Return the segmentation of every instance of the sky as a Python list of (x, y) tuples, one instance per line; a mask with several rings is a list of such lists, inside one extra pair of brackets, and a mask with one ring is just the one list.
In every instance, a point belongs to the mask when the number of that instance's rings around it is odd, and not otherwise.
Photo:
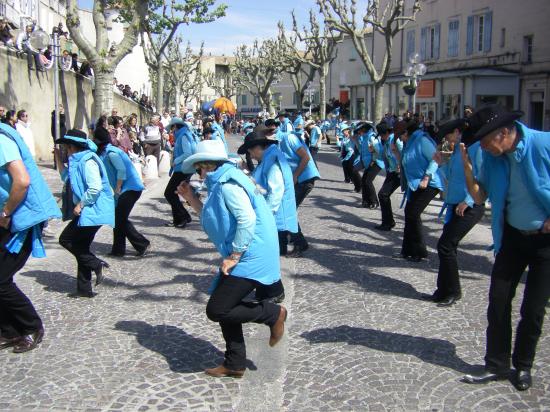
[[(278, 21), (282, 20), (286, 28), (290, 29), (292, 24), (291, 11), (295, 10), (298, 20), (306, 23), (310, 7), (318, 11), (315, 0), (218, 0), (217, 4), (224, 3), (228, 6), (226, 16), (214, 22), (205, 24), (193, 24), (181, 27), (179, 32), (183, 37), (186, 43), (188, 39), (194, 48), (198, 49), (204, 40), (205, 54), (220, 55), (232, 55), (239, 44), (252, 44), (255, 38), (261, 39), (275, 36), (278, 32), (277, 25)], [(79, 6), (90, 9), (94, 0), (79, 0)]]

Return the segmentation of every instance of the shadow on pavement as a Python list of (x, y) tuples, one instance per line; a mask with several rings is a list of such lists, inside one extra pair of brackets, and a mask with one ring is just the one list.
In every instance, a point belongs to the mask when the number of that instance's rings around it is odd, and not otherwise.
[[(136, 337), (137, 342), (146, 349), (160, 354), (165, 357), (169, 367), (173, 372), (180, 373), (187, 373), (200, 372), (209, 367), (217, 366), (223, 362), (223, 353), (209, 342), (203, 339), (194, 337), (178, 327), (167, 325), (151, 325), (143, 321), (133, 320), (131, 321), (120, 321), (115, 324), (115, 329)], [(247, 367), (250, 371), (258, 369), (251, 360), (247, 360)]]
[(322, 328), (302, 333), (301, 336), (312, 343), (324, 343), (345, 342), (351, 345), (361, 345), (379, 351), (412, 355), (424, 362), (452, 369), (465, 374), (473, 372), (477, 367), (465, 362), (456, 355), (456, 349), (455, 345), (447, 341), (440, 339), (413, 336), (377, 330), (342, 325), (332, 328)]

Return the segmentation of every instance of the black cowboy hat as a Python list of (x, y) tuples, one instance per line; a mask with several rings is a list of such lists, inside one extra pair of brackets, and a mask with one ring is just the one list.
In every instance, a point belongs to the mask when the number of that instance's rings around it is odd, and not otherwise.
[(265, 126), (268, 127), (274, 126), (278, 127), (280, 124), (280, 122), (276, 119), (267, 119), (264, 123)]
[(451, 133), (458, 128), (461, 133), (468, 128), (469, 128), (470, 124), (469, 119), (460, 118), (458, 119), (452, 120), (445, 123), (440, 126), (438, 131), (437, 136), (439, 140), (443, 139), (445, 136)]
[(388, 132), (390, 132), (394, 129), (393, 128), (389, 126), (386, 122), (382, 122), (377, 125), (376, 126), (377, 133), (380, 135), (384, 135)]
[(67, 144), (83, 148), (87, 148), (89, 147), (86, 133), (80, 130), (76, 129), (69, 129), (63, 137), (61, 137), (55, 141), (55, 144)]
[(368, 130), (373, 128), (372, 124), (371, 124), (367, 122), (363, 121), (361, 122), (360, 122), (354, 127), (353, 132), (356, 133), (363, 129)]
[(237, 153), (241, 155), (246, 154), (249, 149), (257, 145), (276, 142), (276, 140), (267, 138), (262, 130), (257, 130), (257, 127), (255, 130), (247, 134), (244, 139), (244, 143), (238, 148)]
[(472, 144), (480, 140), (492, 132), (513, 122), (520, 118), (525, 114), (521, 111), (510, 111), (497, 104), (491, 104), (482, 107), (475, 111), (472, 117), (474, 117), (474, 125), (479, 127), (476, 132), (470, 140), (468, 144)]

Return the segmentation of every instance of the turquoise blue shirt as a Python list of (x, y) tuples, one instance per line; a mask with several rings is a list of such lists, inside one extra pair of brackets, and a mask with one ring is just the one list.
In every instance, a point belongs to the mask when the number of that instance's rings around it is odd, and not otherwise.
[(395, 156), (392, 150), (391, 145), (395, 142), (398, 151), (400, 154), (403, 150), (403, 143), (400, 139), (396, 139), (392, 133), (385, 142), (382, 142), (383, 148), (383, 158), (387, 172), (397, 172), (399, 165)]
[(126, 180), (126, 168), (124, 163), (121, 157), (117, 154), (113, 152), (109, 152), (108, 155), (109, 160), (114, 168), (116, 169), (116, 179), (119, 180)]
[(310, 135), (310, 147), (319, 147), (321, 142), (321, 136), (322, 134), (321, 129), (317, 126), (315, 126), (311, 128)]
[(222, 186), (222, 194), (227, 208), (234, 217), (237, 223), (235, 236), (232, 244), (234, 252), (241, 253), (247, 250), (254, 237), (256, 221), (256, 215), (252, 206), (250, 199), (242, 187), (236, 183), (228, 182)]
[(542, 208), (536, 198), (529, 192), (519, 169), (517, 160), (515, 158), (514, 153), (507, 154), (510, 166), (510, 184), (506, 199), (506, 221), (512, 226), (520, 230), (537, 230), (541, 228), (547, 218), (547, 214)]
[(267, 195), (265, 196), (267, 204), (271, 211), (275, 214), (279, 210), (284, 194), (285, 187), (283, 174), (280, 166), (275, 162), (270, 169), (267, 176)]
[[(7, 170), (7, 166), (10, 162), (18, 160), (22, 160), (17, 144), (7, 136), (0, 134), (0, 185), (5, 189), (8, 194), (11, 190), (12, 183), (12, 179)], [(2, 210), (7, 200), (7, 197), (2, 197), (0, 200), (0, 206)]]

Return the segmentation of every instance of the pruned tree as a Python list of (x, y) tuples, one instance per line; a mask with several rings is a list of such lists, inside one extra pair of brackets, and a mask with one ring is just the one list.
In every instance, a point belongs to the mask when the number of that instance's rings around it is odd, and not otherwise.
[[(143, 0), (94, 0), (92, 13), (95, 30), (95, 41), (88, 40), (84, 34), (81, 24), (76, 0), (66, 0), (67, 9), (66, 24), (72, 39), (86, 58), (94, 72), (95, 86), (93, 111), (92, 116), (96, 119), (103, 113), (111, 109), (113, 105), (113, 81), (116, 68), (123, 58), (130, 53), (137, 44), (139, 39), (139, 35), (148, 12), (149, 1)], [(122, 41), (118, 44), (110, 44), (108, 36), (108, 21), (113, 18), (113, 14), (117, 15), (116, 19), (124, 24), (126, 28)]]
[[(363, 14), (357, 11), (357, 0), (316, 0), (325, 21), (325, 25), (330, 30), (350, 37), (359, 56), (373, 82), (375, 99), (373, 120), (377, 121), (382, 118), (382, 109), (384, 86), (391, 66), (393, 42), (395, 36), (406, 27), (408, 23), (415, 20), (417, 14), (421, 9), (420, 4), (421, 0), (413, 0), (410, 14), (406, 15), (405, 0), (370, 0)], [(379, 67), (375, 66), (368, 49), (366, 35), (371, 32), (380, 34), (384, 37), (385, 49), (384, 53), (379, 62)]]
[[(342, 39), (342, 34), (336, 36), (325, 24), (322, 28), (313, 10), (310, 9), (309, 16), (309, 25), (303, 25), (300, 30), (294, 11), (292, 13), (292, 20), (293, 22), (292, 33), (293, 38), (288, 39), (288, 45), (292, 48), (295, 58), (303, 63), (312, 67), (319, 73), (320, 117), (324, 119), (326, 116), (326, 81), (331, 63), (336, 57), (336, 50), (337, 43)], [(279, 23), (280, 34), (285, 38), (286, 37), (282, 23)], [(304, 47), (303, 53), (296, 47), (300, 41)]]
[(222, 72), (216, 73), (210, 70), (207, 71), (204, 75), (204, 79), (207, 86), (214, 90), (214, 92), (218, 95), (226, 97), (230, 99), (238, 94), (242, 91), (240, 85), (235, 81), (235, 77), (239, 76), (235, 72), (234, 66), (230, 65), (228, 70)]
[(167, 61), (170, 63), (166, 65), (166, 69), (170, 82), (173, 87), (174, 97), (174, 104), (177, 109), (180, 104), (180, 98), (183, 94), (184, 100), (185, 104), (191, 96), (195, 97), (197, 89), (202, 82), (201, 65), (200, 65), (203, 54), (203, 43), (198, 52), (194, 52), (189, 41), (184, 50), (182, 47), (183, 38), (177, 36), (167, 49)]
[(271, 88), (274, 83), (279, 81), (283, 72), (283, 67), (280, 63), (280, 57), (286, 50), (284, 46), (276, 39), (268, 39), (259, 43), (257, 39), (252, 46), (242, 45), (238, 47), (235, 53), (235, 60), (233, 64), (236, 76), (233, 78), (236, 84), (259, 98), (263, 106), (268, 113), (273, 113), (272, 91)]
[(298, 110), (302, 110), (303, 102), (306, 90), (314, 78), (316, 71), (315, 67), (304, 62), (300, 54), (295, 45), (297, 41), (296, 36), (291, 34), (287, 35), (284, 29), (282, 22), (279, 22), (279, 42), (288, 50), (281, 55), (281, 63), (284, 68), (284, 72), (289, 75), (295, 91)]
[[(145, 59), (148, 66), (153, 70), (157, 72), (156, 95), (157, 110), (161, 110), (163, 103), (164, 73), (165, 65), (161, 63), (166, 56), (166, 49), (172, 41), (177, 31), (181, 25), (188, 25), (192, 23), (202, 24), (211, 22), (221, 17), (225, 16), (226, 4), (221, 4), (215, 7), (216, 0), (187, 0), (183, 1), (169, 0), (149, 0), (150, 4), (150, 13), (145, 25), (142, 35), (142, 42), (145, 46)], [(149, 42), (144, 42), (146, 36)]]

